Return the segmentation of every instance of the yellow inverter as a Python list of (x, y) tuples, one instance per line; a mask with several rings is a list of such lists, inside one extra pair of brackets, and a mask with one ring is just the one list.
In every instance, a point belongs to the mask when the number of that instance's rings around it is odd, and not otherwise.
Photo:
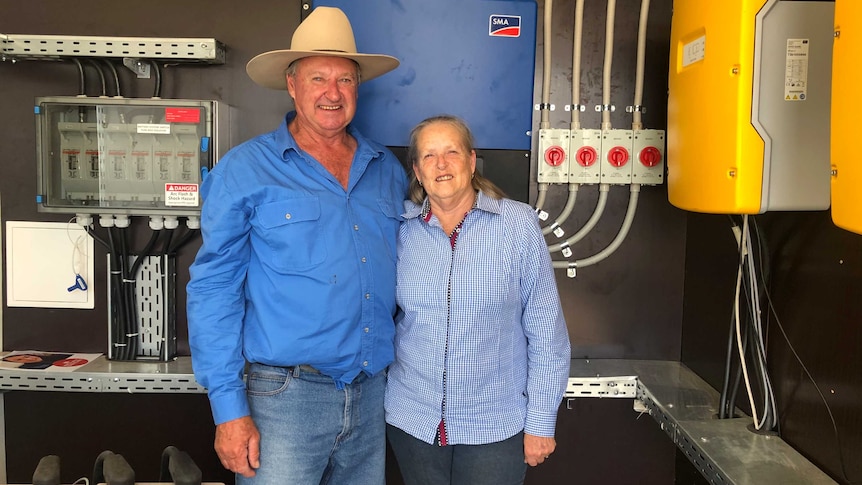
[(845, 229), (862, 234), (862, 161), (859, 154), (856, 127), (858, 117), (856, 103), (860, 89), (860, 81), (862, 74), (862, 1), (857, 0), (835, 0), (835, 31), (833, 57), (831, 132), (832, 174), (832, 219), (836, 225)]
[(833, 2), (782, 0), (730, 0), (724, 1), (674, 0), (671, 35), (667, 141), (668, 194), (671, 204), (686, 210), (709, 213), (755, 214), (773, 210), (826, 210), (830, 203), (829, 124), (831, 93), (832, 31), (834, 8)]

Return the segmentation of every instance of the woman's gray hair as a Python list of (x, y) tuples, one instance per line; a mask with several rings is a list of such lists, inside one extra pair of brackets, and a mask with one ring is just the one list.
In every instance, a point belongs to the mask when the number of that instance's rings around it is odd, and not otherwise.
[[(440, 123), (448, 124), (458, 132), (462, 146), (467, 154), (474, 150), (474, 138), (467, 124), (461, 119), (455, 116), (445, 114), (427, 118), (415, 126), (411, 131), (407, 155), (409, 160), (413, 165), (417, 164), (418, 149), (417, 144), (419, 135), (424, 129), (433, 124)], [(482, 191), (485, 195), (495, 199), (506, 198), (505, 193), (492, 182), (476, 171), (471, 181), (473, 189), (477, 191)], [(427, 194), (416, 178), (415, 171), (411, 171), (410, 178), (410, 184), (408, 193), (410, 200), (417, 204), (422, 204)]]

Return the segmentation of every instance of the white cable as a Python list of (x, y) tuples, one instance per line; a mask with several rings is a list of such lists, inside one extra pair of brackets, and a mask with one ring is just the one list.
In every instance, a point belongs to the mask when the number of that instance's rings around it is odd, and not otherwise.
[(547, 247), (550, 253), (561, 251), (564, 246), (569, 246), (578, 242), (586, 236), (596, 225), (603, 214), (606, 205), (610, 184), (600, 184), (599, 189), (599, 196), (598, 201), (593, 213), (588, 221), (579, 231), (562, 243), (554, 244)]
[[(743, 253), (741, 262), (738, 268), (737, 280), (735, 293), (734, 312), (736, 327), (737, 346), (744, 380), (746, 387), (753, 418), (753, 423), (756, 428), (759, 421), (753, 395), (748, 373), (745, 356), (742, 344), (741, 331), (741, 322), (739, 304), (742, 282), (743, 265), (745, 264), (745, 258), (748, 256)], [(742, 240), (740, 246), (742, 251), (746, 250), (746, 242), (748, 230), (748, 215), (743, 215), (743, 227), (741, 236)]]
[(775, 402), (774, 390), (768, 375), (766, 359), (767, 353), (763, 336), (762, 313), (759, 298), (759, 290), (757, 272), (753, 258), (753, 249), (752, 240), (749, 227), (746, 236), (746, 250), (747, 254), (746, 263), (748, 269), (750, 293), (750, 300), (752, 308), (753, 321), (756, 335), (756, 343), (759, 347), (762, 358), (762, 362), (763, 372), (761, 378), (763, 385), (764, 394), (763, 398), (764, 402), (764, 412), (759, 423), (756, 425), (756, 429), (761, 430), (765, 424), (770, 412), (776, 413), (777, 409)]
[(611, 129), (610, 107), (611, 103), (611, 98), (610, 94), (611, 88), (611, 77), (613, 53), (613, 40), (614, 30), (615, 8), (616, 0), (608, 0), (607, 7), (605, 49), (603, 70), (602, 99), (602, 120), (601, 127), (602, 131)]
[[(640, 187), (639, 183), (630, 185), (630, 196), (626, 214), (621, 227), (617, 235), (611, 243), (605, 249), (594, 255), (574, 262), (574, 266), (579, 267), (584, 267), (592, 265), (602, 261), (616, 251), (625, 239), (632, 225), (635, 215), (638, 202), (638, 196)], [(570, 268), (572, 263), (565, 261), (554, 261), (552, 266), (556, 269), (561, 269)]]
[(637, 57), (634, 102), (632, 109), (632, 114), (633, 118), (632, 125), (632, 130), (641, 130), (643, 126), (641, 116), (645, 63), (645, 51), (647, 24), (650, 2), (650, 0), (642, 0), (639, 23), (637, 51)]

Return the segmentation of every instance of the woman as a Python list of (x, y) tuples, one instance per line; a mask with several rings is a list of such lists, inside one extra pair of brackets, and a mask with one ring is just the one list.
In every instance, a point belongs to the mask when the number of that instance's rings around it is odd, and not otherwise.
[(556, 414), (568, 379), (570, 346), (550, 259), (534, 210), (527, 205), (504, 198), (498, 187), (475, 172), (476, 155), (471, 134), (463, 120), (450, 116), (438, 116), (423, 121), (412, 130), (408, 155), (412, 162), (411, 200), (398, 236), (397, 300), (402, 312), (396, 326), (396, 361), (390, 366), (386, 395), (387, 433), (406, 484), (523, 484), (527, 465), (536, 466), (553, 454)]

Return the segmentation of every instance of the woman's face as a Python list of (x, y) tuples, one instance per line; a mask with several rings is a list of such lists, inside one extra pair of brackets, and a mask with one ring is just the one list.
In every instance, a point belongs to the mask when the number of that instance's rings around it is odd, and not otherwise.
[(456, 128), (445, 122), (437, 122), (428, 125), (417, 134), (417, 156), (413, 166), (415, 175), (424, 188), (431, 202), (437, 204), (448, 201), (457, 202), (468, 196), (472, 198), (474, 190), (471, 183), (476, 161), (475, 151), (467, 151), (459, 132)]

